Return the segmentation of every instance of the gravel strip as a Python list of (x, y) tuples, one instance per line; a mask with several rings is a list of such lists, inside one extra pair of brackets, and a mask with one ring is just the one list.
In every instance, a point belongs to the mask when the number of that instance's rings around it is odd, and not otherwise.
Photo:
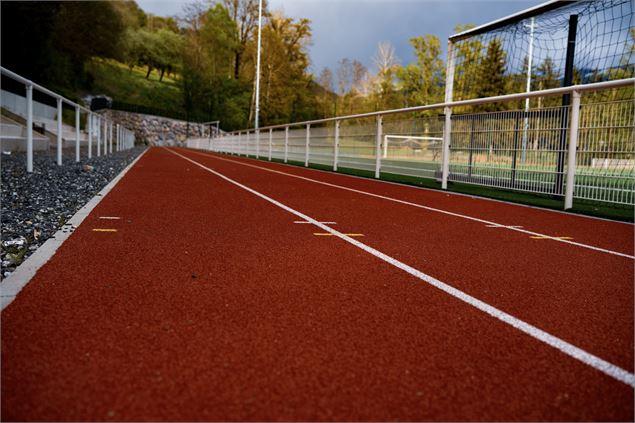
[(0, 245), (1, 273), (2, 278), (6, 277), (22, 262), (58, 230), (82, 207), (143, 151), (145, 146), (87, 160), (83, 152), (81, 163), (74, 163), (74, 151), (64, 151), (63, 166), (56, 166), (54, 151), (34, 153), (34, 172), (29, 175), (26, 171), (26, 153), (2, 154), (0, 159), (1, 171), (1, 225), (2, 241)]

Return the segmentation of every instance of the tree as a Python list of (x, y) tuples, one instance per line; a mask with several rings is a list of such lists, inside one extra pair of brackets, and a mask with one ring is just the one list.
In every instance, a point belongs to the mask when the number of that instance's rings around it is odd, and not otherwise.
[[(505, 69), (506, 63), (505, 54), (502, 47), (502, 43), (499, 39), (495, 38), (488, 43), (486, 55), (482, 59), (479, 65), (479, 70), (477, 80), (476, 93), (479, 98), (491, 97), (505, 94), (507, 84), (506, 83)], [(483, 110), (493, 110), (500, 106), (494, 104), (486, 104), (479, 108)]]
[(332, 101), (335, 97), (333, 93), (334, 89), (333, 82), (333, 74), (329, 67), (325, 67), (321, 72), (318, 78), (318, 83), (322, 90), (321, 102), (322, 110), (322, 114), (323, 118), (326, 118), (332, 116), (332, 110), (331, 105)]
[[(552, 58), (550, 57), (546, 57), (541, 64), (537, 67), (534, 82), (536, 90), (541, 90), (555, 88), (559, 87), (561, 85), (560, 80), (560, 75)], [(538, 97), (538, 107), (548, 106), (547, 107), (560, 105), (561, 101), (560, 97), (545, 97), (547, 98)]]
[[(477, 37), (470, 38), (458, 41), (455, 45), (454, 86), (453, 95), (453, 100), (463, 100), (477, 97), (476, 83), (478, 79), (479, 67), (481, 60), (484, 47), (482, 41)], [(462, 24), (454, 26), (454, 32), (459, 33), (474, 28), (474, 24)]]
[(438, 37), (431, 35), (424, 35), (426, 36), (410, 38), (410, 42), (414, 49), (417, 60), (416, 64), (410, 64), (405, 67), (397, 67), (397, 76), (399, 80), (399, 87), (406, 99), (406, 106), (435, 103), (443, 100), (443, 89), (445, 74), (444, 64), (440, 57), (441, 49)]
[(379, 42), (376, 54), (372, 59), (377, 69), (377, 79), (374, 93), (376, 98), (375, 105), (375, 110), (390, 108), (396, 106), (397, 100), (394, 83), (396, 68), (398, 64), (398, 60), (395, 53), (394, 47), (389, 42)]
[[(254, 31), (258, 23), (258, 0), (223, 0), (224, 5), (238, 29), (238, 44), (234, 53), (234, 78), (239, 79), (242, 68), (243, 55), (248, 42), (253, 39)], [(267, 1), (263, 0), (263, 15), (266, 15), (267, 5)]]

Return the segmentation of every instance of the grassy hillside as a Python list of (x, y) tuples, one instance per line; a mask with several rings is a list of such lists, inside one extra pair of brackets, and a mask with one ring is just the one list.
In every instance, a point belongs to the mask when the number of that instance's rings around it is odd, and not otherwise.
[(114, 60), (92, 59), (86, 66), (88, 72), (93, 80), (92, 94), (105, 94), (117, 101), (145, 106), (169, 111), (182, 112), (182, 98), (177, 80), (164, 75), (163, 81), (159, 81), (159, 76), (157, 72), (151, 72), (149, 79), (146, 79), (146, 68), (136, 67), (131, 70), (125, 65)]

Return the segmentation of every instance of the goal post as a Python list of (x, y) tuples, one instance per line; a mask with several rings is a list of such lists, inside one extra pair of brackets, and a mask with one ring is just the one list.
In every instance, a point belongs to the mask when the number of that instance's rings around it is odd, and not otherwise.
[(383, 141), (383, 151), (382, 158), (387, 158), (388, 156), (389, 145), (392, 143), (393, 145), (401, 143), (401, 144), (413, 149), (414, 151), (417, 147), (416, 144), (418, 143), (427, 141), (428, 145), (439, 145), (443, 141), (442, 137), (419, 136), (409, 135), (403, 135), (385, 134)]

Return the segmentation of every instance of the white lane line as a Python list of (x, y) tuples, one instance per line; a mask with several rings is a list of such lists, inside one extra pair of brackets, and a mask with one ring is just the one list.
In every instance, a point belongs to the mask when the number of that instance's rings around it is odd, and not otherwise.
[[(312, 222), (304, 221), (295, 221), (292, 223), (299, 224), (312, 224)], [(320, 223), (325, 224), (336, 224), (336, 222), (325, 222), (321, 221)]]
[(505, 225), (493, 224), (491, 225), (486, 225), (486, 227), (497, 228), (504, 228), (508, 229), (513, 228), (523, 228), (523, 226), (515, 225)]
[(121, 219), (120, 217), (112, 216), (100, 216), (99, 219), (108, 220), (117, 220)]
[(635, 260), (635, 256), (607, 249), (560, 238), (520, 228), (505, 225), (483, 219), (444, 210), (402, 200), (334, 184), (267, 168), (237, 161), (223, 158), (213, 155), (192, 151), (193, 154), (198, 154), (210, 158), (229, 162), (240, 165), (258, 169), (320, 184), (381, 199), (415, 207), (460, 218), (485, 224), (504, 227), (510, 230), (530, 235), (544, 237), (554, 241), (609, 254)]
[(328, 226), (259, 192), (240, 183), (179, 153), (168, 149), (172, 153), (227, 181), (304, 220), (310, 222), (326, 232), (330, 233), (351, 244), (388, 263), (458, 299), (540, 341), (585, 364), (617, 380), (635, 388), (635, 374), (631, 374), (626, 370), (540, 329), (443, 282), (375, 249)]

